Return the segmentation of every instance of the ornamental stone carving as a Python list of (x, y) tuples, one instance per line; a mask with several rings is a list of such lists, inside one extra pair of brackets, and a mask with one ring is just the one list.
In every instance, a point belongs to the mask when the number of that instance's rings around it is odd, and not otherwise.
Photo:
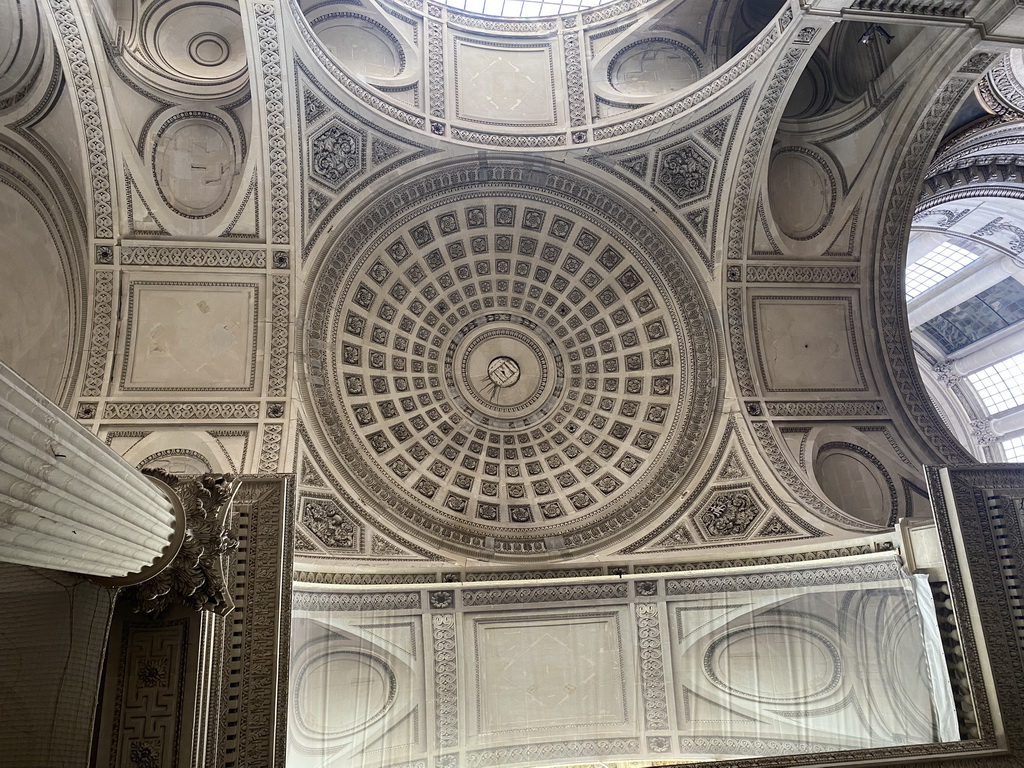
[(311, 137), (310, 145), (310, 172), (313, 177), (335, 191), (339, 190), (347, 181), (362, 169), (363, 159), (364, 138), (361, 132), (335, 118)]
[(344, 512), (338, 503), (330, 499), (317, 499), (303, 500), (301, 519), (303, 524), (323, 545), (332, 550), (342, 550), (352, 552), (361, 551), (362, 529), (351, 517)]
[(742, 490), (737, 492), (718, 495), (695, 517), (709, 538), (720, 538), (744, 536), (751, 528), (753, 523), (761, 515), (762, 510), (750, 491)]
[(145, 657), (139, 660), (137, 668), (137, 677), (138, 685), (143, 688), (153, 688), (167, 685), (169, 669), (169, 661), (166, 657), (158, 658)]
[(657, 185), (664, 191), (679, 205), (708, 194), (713, 165), (713, 159), (694, 142), (687, 140), (672, 148), (657, 154), (655, 177)]
[(129, 753), (130, 765), (134, 768), (159, 768), (162, 752), (159, 739), (135, 739), (130, 742)]
[(179, 477), (158, 469), (146, 469), (142, 472), (167, 484), (180, 499), (185, 512), (186, 528), (184, 539), (178, 554), (169, 565), (148, 581), (125, 589), (123, 594), (136, 612), (159, 614), (172, 604), (180, 604), (195, 610), (206, 610), (225, 616), (235, 608), (228, 586), (229, 554), (239, 546), (228, 519), (229, 505), (235, 490), (235, 481), (231, 475), (207, 474), (196, 477)]
[(987, 419), (975, 419), (970, 421), (971, 431), (971, 436), (979, 445), (984, 446), (991, 445), (999, 442), (999, 436), (993, 431), (991, 421)]
[(437, 610), (450, 609), (454, 604), (454, 592), (450, 591), (434, 591), (429, 593), (429, 602), (431, 608)]
[(985, 78), (978, 82), (976, 93), (980, 101), (989, 112), (1000, 115), (1017, 116), (1024, 114), (1024, 84), (1020, 80), (1021, 64), (1021, 55), (1016, 51), (1011, 54), (1006, 54), (994, 65)]
[(948, 361), (934, 365), (932, 370), (940, 382), (950, 387), (952, 387), (959, 383), (964, 377), (957, 372), (952, 361)]

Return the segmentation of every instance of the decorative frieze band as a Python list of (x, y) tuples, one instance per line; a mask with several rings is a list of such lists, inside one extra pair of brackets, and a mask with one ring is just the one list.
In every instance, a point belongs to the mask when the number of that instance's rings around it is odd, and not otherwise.
[(383, 573), (335, 573), (297, 570), (294, 575), (294, 580), (299, 583), (321, 583), (355, 585), (384, 586), (403, 584), (432, 584), (438, 582), (438, 575), (432, 572), (426, 573), (393, 574)]
[(589, 758), (606, 758), (611, 755), (638, 755), (640, 751), (640, 740), (636, 738), (614, 738), (610, 739), (590, 739), (545, 743), (535, 743), (473, 751), (467, 754), (467, 768), (488, 768), (523, 762), (557, 761), (560, 765), (567, 762), (593, 764)]
[(282, 424), (269, 424), (264, 427), (263, 442), (259, 462), (259, 471), (266, 473), (277, 473), (281, 453), (284, 429)]
[(106, 403), (103, 412), (103, 418), (111, 420), (208, 420), (235, 419), (258, 419), (260, 415), (260, 403), (256, 402), (235, 403), (225, 402), (192, 402), (184, 403), (162, 402), (130, 402), (126, 403)]
[(406, 573), (330, 573), (315, 571), (296, 571), (295, 582), (358, 585), (434, 584), (445, 583), (467, 583), (491, 581), (508, 581), (552, 579), (566, 579), (625, 574), (628, 569), (624, 566), (522, 571), (517, 570), (503, 571), (482, 571)]
[(268, 163), (270, 183), (270, 220), (271, 242), (276, 245), (290, 243), (290, 221), (288, 191), (288, 156), (286, 143), (284, 86), (282, 78), (281, 51), (276, 4), (258, 3), (253, 6), (257, 28), (264, 101), (262, 105), (266, 112)]
[(482, 18), (478, 16), (469, 16), (449, 10), (446, 18), (449, 26), (455, 26), (499, 32), (528, 33), (546, 32), (555, 29), (558, 23), (556, 19), (540, 19), (533, 21), (517, 21), (504, 18)]
[(437, 744), (442, 747), (450, 747), (457, 746), (459, 741), (458, 726), (459, 716), (457, 698), (458, 685), (455, 624), (455, 614), (436, 614), (431, 617), (434, 661), (435, 707), (435, 719)]
[(135, 266), (245, 268), (261, 269), (266, 267), (266, 251), (261, 249), (137, 246), (127, 246), (121, 248), (121, 264)]
[(546, 602), (572, 602), (586, 600), (613, 599), (628, 598), (628, 585), (625, 581), (612, 584), (548, 586), (513, 588), (475, 589), (465, 590), (462, 594), (464, 606), (472, 606), (531, 603)]
[(826, 550), (818, 550), (806, 552), (779, 553), (768, 556), (751, 558), (741, 558), (726, 560), (651, 564), (634, 566), (633, 572), (638, 574), (645, 573), (649, 574), (679, 572), (724, 568), (732, 568), (771, 565), (810, 561), (867, 554), (876, 551), (872, 545), (857, 545)]
[(608, 569), (599, 567), (581, 568), (537, 571), (513, 571), (497, 572), (491, 571), (465, 572), (460, 580), (466, 582), (524, 580), (532, 580), (558, 578), (574, 578), (600, 576), (607, 575)]
[(285, 397), (287, 385), (290, 318), (290, 276), (285, 274), (273, 276), (271, 292), (271, 313), (269, 375), (267, 395), (271, 397)]
[(111, 338), (111, 323), (113, 311), (114, 275), (112, 271), (101, 270), (94, 274), (92, 326), (86, 373), (82, 389), (82, 397), (98, 397), (102, 392), (103, 384), (106, 379), (107, 353)]
[(669, 596), (689, 595), (722, 592), (830, 586), (840, 584), (862, 583), (907, 578), (896, 553), (878, 555), (880, 559), (873, 562), (828, 565), (805, 569), (722, 576), (692, 577), (666, 580), (666, 591)]
[(428, 58), (428, 94), (430, 113), (431, 117), (445, 118), (444, 55), (444, 29), (442, 23), (432, 21), (427, 24)]
[(562, 146), (566, 143), (565, 134), (560, 133), (556, 134), (512, 135), (505, 133), (492, 133), (453, 128), (451, 132), (452, 138), (461, 141), (499, 147), (534, 148)]
[(583, 67), (578, 33), (571, 31), (563, 33), (563, 45), (566, 69), (566, 81), (568, 93), (570, 125), (574, 127), (584, 126), (587, 122), (586, 103), (586, 97), (583, 78)]
[(320, 593), (297, 591), (294, 595), (293, 607), (297, 610), (322, 611), (363, 611), (420, 609), (420, 592), (396, 592), (343, 594), (335, 593)]
[(92, 215), (95, 237), (103, 239), (114, 238), (112, 197), (109, 176), (109, 163), (104, 112), (101, 108), (98, 95), (102, 90), (93, 78), (93, 67), (76, 10), (71, 0), (51, 0), (52, 13), (57, 26), (56, 40), (63, 46), (71, 72), (67, 73), (76, 95), (85, 138), (88, 149), (89, 169), (92, 191)]
[(755, 391), (746, 348), (743, 302), (743, 291), (738, 288), (730, 288), (727, 292), (727, 321), (730, 347), (739, 387), (742, 395), (750, 397), (754, 396)]
[(669, 728), (669, 722), (659, 612), (659, 605), (655, 603), (640, 603), (635, 606), (641, 674), (641, 687), (644, 706), (645, 727), (650, 730), (665, 730)]
[(745, 269), (745, 278), (747, 283), (800, 283), (823, 284), (858, 284), (860, 280), (860, 269), (858, 265), (803, 266), (748, 264)]
[(833, 401), (777, 402), (767, 401), (765, 405), (769, 414), (774, 417), (814, 417), (818, 418), (885, 417), (887, 412), (883, 401)]

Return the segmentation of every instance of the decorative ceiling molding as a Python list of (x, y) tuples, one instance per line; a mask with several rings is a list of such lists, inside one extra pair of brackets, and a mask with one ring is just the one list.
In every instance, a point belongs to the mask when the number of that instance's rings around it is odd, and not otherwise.
[(653, 224), (627, 204), (554, 166), (527, 172), (513, 162), (494, 160), (423, 174), (358, 216), (320, 260), (306, 304), (308, 391), (319, 434), (330, 448), (338, 471), (388, 519), (469, 554), (482, 548), (499, 557), (549, 557), (553, 552), (596, 547), (621, 534), (627, 522), (656, 513), (662, 501), (690, 470), (714, 421), (718, 356), (716, 332), (702, 308), (707, 301), (682, 259)]

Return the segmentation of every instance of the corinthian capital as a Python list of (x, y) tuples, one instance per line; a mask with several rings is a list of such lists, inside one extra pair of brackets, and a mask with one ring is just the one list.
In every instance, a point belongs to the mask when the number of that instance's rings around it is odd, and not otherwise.
[(944, 362), (934, 365), (933, 370), (939, 381), (950, 387), (954, 386), (964, 378), (954, 370), (952, 362)]
[(180, 499), (185, 512), (186, 528), (183, 541), (177, 555), (168, 565), (149, 580), (126, 589), (124, 594), (137, 612), (158, 614), (175, 602), (196, 610), (206, 610), (222, 615), (230, 613), (234, 607), (228, 584), (230, 554), (239, 544), (232, 532), (228, 511), (236, 485), (232, 475), (207, 474), (194, 477), (179, 477), (161, 470), (143, 470), (146, 474), (166, 484)]
[(983, 446), (993, 444), (997, 442), (999, 438), (992, 429), (991, 421), (984, 419), (975, 419), (970, 422), (971, 428), (971, 436), (978, 444)]

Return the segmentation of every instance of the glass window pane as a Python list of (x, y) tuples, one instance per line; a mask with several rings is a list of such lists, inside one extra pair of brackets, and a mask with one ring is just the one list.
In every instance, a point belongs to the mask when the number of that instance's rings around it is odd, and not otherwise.
[(616, 0), (567, 0), (560, 2), (529, 0), (441, 0), (451, 7), (462, 9), (475, 13), (506, 18), (515, 18), (558, 15), (578, 12), (584, 8), (590, 8), (610, 3)]
[(1011, 462), (1024, 463), (1024, 436), (1020, 436), (1015, 438), (1001, 442), (1002, 447), (1006, 457), (1006, 461)]
[(906, 275), (906, 295), (907, 301), (914, 298), (976, 260), (978, 255), (960, 247), (947, 242), (940, 245), (907, 268)]
[(995, 413), (1024, 404), (1024, 352), (994, 364), (967, 377), (990, 414)]

